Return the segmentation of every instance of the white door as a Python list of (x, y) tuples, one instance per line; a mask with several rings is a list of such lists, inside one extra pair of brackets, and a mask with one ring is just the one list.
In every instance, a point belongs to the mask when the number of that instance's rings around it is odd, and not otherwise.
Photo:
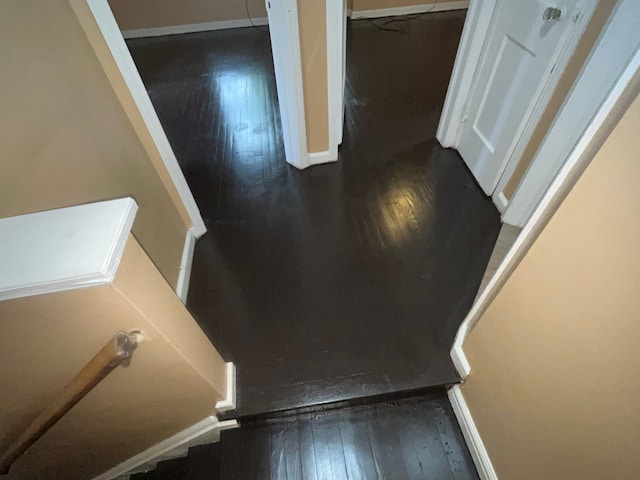
[(463, 119), (463, 125), (458, 145), (458, 150), (486, 194), (492, 195), (505, 168), (513, 147), (538, 97), (539, 92), (557, 56), (557, 52), (579, 4), (579, 0), (497, 0), (491, 27), (486, 38), (481, 61), (467, 104)]

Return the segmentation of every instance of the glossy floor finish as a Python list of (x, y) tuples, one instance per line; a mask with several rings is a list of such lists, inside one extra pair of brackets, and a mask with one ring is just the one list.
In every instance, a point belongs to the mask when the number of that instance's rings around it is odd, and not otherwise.
[(485, 197), (455, 151), (442, 149), (434, 138), (464, 19), (464, 11), (431, 14), (397, 23), (404, 33), (382, 31), (369, 21), (350, 22), (348, 37), (346, 125), (339, 163), (299, 171), (285, 163), (268, 34), (251, 28), (129, 41), (129, 45), (165, 129), (210, 231), (196, 245), (188, 307), (223, 356), (237, 365), (239, 416), (370, 395), (451, 383), (458, 380), (448, 353), (457, 329), (473, 302), (500, 227), (498, 214), (489, 199)]
[(448, 401), (445, 392), (424, 397), (412, 398), (400, 401), (371, 404), (316, 413), (303, 413), (269, 421), (244, 423), (240, 429), (222, 432), (220, 443), (191, 449), (187, 457), (160, 464), (154, 472), (134, 476), (132, 480), (236, 480), (243, 479), (366, 480), (387, 479), (410, 480), (478, 480), (478, 476)]

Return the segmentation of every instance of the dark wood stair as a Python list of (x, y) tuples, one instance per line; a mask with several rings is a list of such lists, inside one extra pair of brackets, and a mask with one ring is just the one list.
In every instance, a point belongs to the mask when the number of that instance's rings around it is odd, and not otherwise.
[(333, 408), (325, 406), (321, 410), (292, 412), (288, 415), (279, 414), (273, 418), (256, 418), (242, 421), (239, 429), (223, 431), (219, 443), (191, 448), (187, 457), (161, 462), (154, 471), (131, 476), (132, 480), (222, 480), (303, 479), (307, 480), (378, 479), (394, 478), (403, 479), (472, 480), (479, 479), (444, 389), (400, 399)]

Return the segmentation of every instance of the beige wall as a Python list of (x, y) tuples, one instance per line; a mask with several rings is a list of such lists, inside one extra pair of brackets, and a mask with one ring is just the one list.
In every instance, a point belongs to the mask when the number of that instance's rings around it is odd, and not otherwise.
[[(108, 0), (119, 26), (123, 30), (149, 28), (243, 19), (247, 19), (247, 12), (245, 6), (245, 0)], [(251, 18), (263, 18), (267, 16), (264, 0), (249, 0), (248, 5)]]
[(640, 359), (637, 346), (640, 335), (640, 150), (640, 99), (636, 99), (583, 175), (481, 319), (463, 346), (473, 370), (462, 390), (500, 480), (569, 480), (598, 479), (625, 480), (640, 477), (640, 414), (638, 410)]
[(576, 49), (556, 87), (552, 96), (540, 120), (537, 125), (527, 146), (520, 160), (503, 191), (503, 193), (507, 199), (511, 198), (527, 170), (537, 150), (563, 103), (598, 37), (618, 0), (601, 0), (598, 5)]
[(89, 479), (213, 414), (215, 402), (224, 398), (226, 375), (224, 362), (177, 297), (152, 264), (137, 242), (130, 237), (113, 285), (89, 288), (0, 302), (0, 415), (0, 452), (30, 422), (117, 331), (142, 330), (150, 340), (135, 351), (130, 367), (116, 369), (15, 463), (7, 480), (30, 479)]
[(0, 169), (0, 217), (4, 217), (130, 195), (138, 202), (139, 210), (133, 231), (144, 248), (170, 283), (176, 285), (186, 230), (191, 224), (160, 158), (152, 159), (148, 153), (150, 138), (143, 139), (125, 111), (97, 58), (68, 1), (7, 0), (3, 5), (0, 17), (0, 41), (4, 47), (0, 56), (2, 87), (0, 91), (0, 143), (3, 149), (3, 160)]
[(326, 13), (324, 2), (316, 0), (298, 0), (298, 8), (303, 76), (303, 83), (307, 138), (307, 147), (309, 152), (318, 152), (327, 151), (329, 147), (327, 58)]

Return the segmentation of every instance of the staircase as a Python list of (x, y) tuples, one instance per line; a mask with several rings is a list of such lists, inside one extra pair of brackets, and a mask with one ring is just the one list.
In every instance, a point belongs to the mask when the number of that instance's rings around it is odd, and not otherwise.
[(324, 479), (406, 479), (475, 480), (479, 479), (444, 389), (439, 389), (424, 394), (384, 401), (379, 400), (358, 405), (336, 405), (278, 413), (273, 415), (241, 420), (239, 429), (223, 431), (219, 443), (190, 448), (188, 456), (159, 463), (154, 471), (133, 475), (131, 480), (201, 480)]

